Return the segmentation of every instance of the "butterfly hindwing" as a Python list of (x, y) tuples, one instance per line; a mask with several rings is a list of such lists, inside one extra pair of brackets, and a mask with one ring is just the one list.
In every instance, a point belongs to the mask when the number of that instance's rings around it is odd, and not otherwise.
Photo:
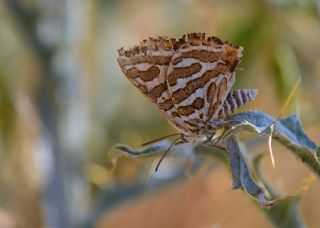
[(167, 82), (174, 106), (185, 123), (192, 122), (197, 124), (201, 123), (203, 124), (211, 119), (218, 117), (219, 111), (231, 88), (234, 83), (235, 78), (234, 71), (236, 67), (232, 64), (238, 64), (241, 56), (242, 49), (224, 43), (216, 38), (210, 40), (206, 40), (197, 34), (191, 34), (188, 38), (186, 44), (178, 49), (174, 54), (170, 62), (167, 73)]

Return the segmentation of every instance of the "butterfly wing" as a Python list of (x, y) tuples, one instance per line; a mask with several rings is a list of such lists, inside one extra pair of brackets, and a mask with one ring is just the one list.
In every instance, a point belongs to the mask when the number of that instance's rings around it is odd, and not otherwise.
[(233, 46), (222, 42), (218, 38), (212, 37), (205, 39), (204, 34), (188, 34), (186, 44), (180, 47), (173, 55), (168, 68), (167, 75), (167, 84), (174, 105), (181, 118), (185, 124), (202, 124), (214, 118), (218, 118), (218, 114), (235, 80), (235, 70), (239, 63), (242, 55), (242, 48)]
[(169, 92), (167, 87), (166, 78), (168, 66), (172, 57), (175, 52), (174, 48), (176, 44), (175, 40), (170, 40), (163, 37), (156, 38), (149, 38), (148, 40), (144, 40), (139, 46), (129, 50), (120, 49), (119, 52), (118, 62), (124, 74), (130, 81), (136, 87), (154, 103), (158, 106), (162, 115), (175, 127), (181, 132), (187, 131), (183, 125), (179, 114), (175, 109)]

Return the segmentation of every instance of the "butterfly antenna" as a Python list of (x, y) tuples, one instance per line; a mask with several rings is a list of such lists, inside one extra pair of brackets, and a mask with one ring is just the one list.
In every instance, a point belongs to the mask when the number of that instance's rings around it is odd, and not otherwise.
[(144, 146), (157, 142), (167, 138), (175, 136), (180, 135), (180, 133), (176, 133), (172, 134), (158, 138), (156, 139), (142, 144), (142, 146)]
[(165, 152), (162, 156), (157, 164), (156, 168), (155, 169), (156, 173), (157, 172), (160, 165), (164, 158), (168, 153), (173, 146), (176, 145), (177, 141), (182, 138), (180, 137), (178, 138), (176, 138)]

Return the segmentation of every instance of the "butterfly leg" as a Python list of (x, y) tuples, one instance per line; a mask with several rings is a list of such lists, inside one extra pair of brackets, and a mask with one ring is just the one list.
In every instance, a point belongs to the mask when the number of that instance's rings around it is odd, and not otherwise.
[(226, 151), (225, 147), (220, 144), (219, 144), (215, 142), (206, 140), (207, 141), (202, 142), (201, 144), (208, 147), (215, 147), (220, 149)]
[(203, 145), (212, 147), (213, 146), (218, 148), (221, 149), (225, 150), (223, 146), (220, 144), (219, 143), (220, 136), (218, 140), (213, 140), (214, 134), (215, 136), (216, 131), (214, 131), (208, 135), (206, 140), (202, 142)]
[(227, 130), (225, 129), (223, 129), (223, 131), (221, 135), (216, 139), (216, 143), (222, 142), (221, 141), (226, 135)]
[(214, 132), (213, 132), (208, 135), (206, 140), (205, 141), (205, 142), (209, 141), (213, 141), (212, 140), (216, 132), (215, 130)]
[[(207, 139), (201, 144), (203, 144), (207, 146), (212, 146), (217, 147), (221, 149), (225, 150), (221, 143), (222, 139), (226, 136), (227, 130), (225, 127), (228, 123), (228, 121), (226, 121), (219, 119), (214, 119), (209, 122), (208, 123), (207, 128), (210, 129), (210, 133), (207, 135)], [(221, 129), (222, 127), (223, 131), (222, 134), (217, 137), (218, 138), (213, 139), (218, 129)]]
[(222, 134), (218, 137), (216, 141), (217, 143), (221, 142), (222, 139), (229, 135), (230, 131), (230, 130), (233, 126), (237, 125), (237, 122), (232, 120), (225, 120), (227, 121), (223, 121), (223, 130)]
[(217, 137), (218, 138), (214, 141), (217, 143), (220, 143), (222, 139), (226, 137), (227, 136), (230, 129), (233, 125), (236, 125), (236, 122), (232, 120), (231, 121), (229, 120), (213, 119), (207, 124), (211, 124), (207, 127), (210, 129), (215, 131), (213, 133), (209, 135), (208, 140), (208, 141), (212, 140), (213, 137), (216, 132), (216, 130), (221, 129), (223, 129), (223, 131), (221, 135)]

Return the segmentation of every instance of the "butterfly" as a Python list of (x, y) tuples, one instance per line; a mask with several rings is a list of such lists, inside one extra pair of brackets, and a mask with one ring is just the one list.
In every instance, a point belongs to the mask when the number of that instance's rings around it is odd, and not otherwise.
[(218, 38), (213, 36), (206, 38), (205, 33), (190, 33), (178, 39), (163, 37), (149, 38), (144, 40), (138, 45), (126, 50), (122, 48), (118, 50), (119, 55), (117, 60), (124, 74), (134, 86), (155, 104), (157, 105), (161, 113), (168, 121), (172, 125), (180, 132), (179, 143), (185, 143), (206, 142), (212, 140), (216, 133), (217, 129), (222, 125), (225, 118), (235, 112), (236, 109), (255, 99), (258, 90), (252, 89), (244, 89), (233, 91), (231, 89), (235, 81), (235, 73), (241, 59), (243, 48), (222, 41)]

